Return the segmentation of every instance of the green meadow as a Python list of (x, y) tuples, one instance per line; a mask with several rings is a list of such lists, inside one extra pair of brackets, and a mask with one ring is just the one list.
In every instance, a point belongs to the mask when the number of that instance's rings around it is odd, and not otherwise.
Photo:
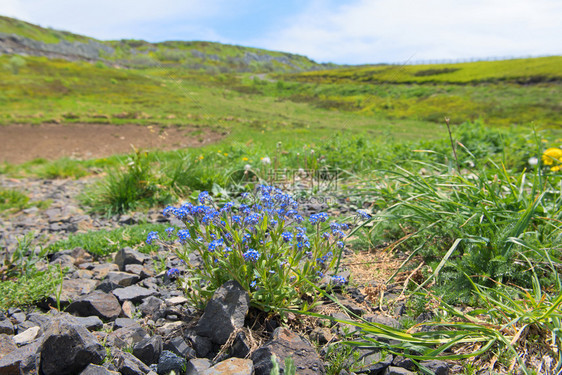
[[(502, 372), (515, 367), (531, 375), (535, 352), (527, 349), (548, 347), (558, 372), (562, 366), (560, 251), (562, 247), (561, 160), (543, 156), (546, 149), (561, 145), (562, 111), (562, 56), (457, 64), (341, 67), (319, 65), (301, 56), (292, 56), (301, 66), (293, 71), (276, 63), (240, 66), (240, 54), (259, 50), (201, 42), (162, 42), (135, 63), (129, 48), (148, 49), (152, 46), (142, 41), (103, 42), (115, 48), (115, 54), (95, 63), (33, 57), (0, 56), (0, 124), (80, 123), (174, 127), (188, 126), (219, 131), (224, 137), (215, 144), (199, 148), (170, 151), (146, 150), (94, 160), (36, 160), (18, 165), (3, 163), (0, 173), (10, 177), (75, 178), (98, 174), (96, 181), (80, 196), (82, 206), (104, 216), (191, 201), (202, 191), (209, 191), (221, 205), (267, 181), (273, 170), (302, 168), (340, 179), (336, 194), (351, 209), (365, 209), (371, 217), (354, 227), (349, 246), (357, 254), (383, 248), (408, 257), (396, 272), (415, 273), (421, 258), (420, 278), (406, 280), (402, 290), (410, 296), (407, 306), (410, 322), (427, 299), (436, 309), (435, 327), (426, 337), (399, 330), (381, 332), (365, 322), (355, 323), (366, 333), (365, 340), (352, 345), (369, 346), (368, 332), (402, 342), (384, 350), (408, 351), (408, 344), (414, 345), (417, 359), (444, 357), (460, 360), (475, 355), (483, 364), (496, 354), (495, 369)], [(77, 234), (46, 249), (53, 252), (76, 246), (96, 250), (109, 243), (100, 256), (141, 241), (149, 230), (163, 233), (164, 226), (143, 224), (123, 230)], [(4, 20), (0, 32), (17, 33), (49, 44), (64, 40), (88, 41), (85, 37)], [(20, 192), (1, 190), (0, 205), (8, 216), (34, 204), (41, 210), (50, 202), (33, 203)], [(216, 57), (207, 62), (192, 60), (194, 48)], [(17, 301), (14, 288), (0, 284), (11, 302)], [(453, 345), (464, 345), (466, 356), (448, 351)], [(24, 278), (33, 287), (33, 272)], [(33, 290), (33, 300), (38, 299), (43, 291)], [(337, 218), (357, 223), (350, 215)], [(319, 192), (300, 193), (307, 199)], [(465, 373), (470, 373), (470, 362), (466, 362)], [(31, 245), (24, 241), (20, 247), (27, 249)], [(288, 54), (270, 52), (280, 58)], [(522, 335), (532, 329), (535, 334)]]

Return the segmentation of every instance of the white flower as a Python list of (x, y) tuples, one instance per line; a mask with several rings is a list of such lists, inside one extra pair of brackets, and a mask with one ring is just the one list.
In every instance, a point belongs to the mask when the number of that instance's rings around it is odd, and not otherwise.
[(536, 157), (530, 157), (528, 161), (529, 165), (534, 166), (538, 164), (538, 158)]
[(246, 164), (244, 167), (244, 170), (247, 171), (251, 170), (251, 168), (252, 168), (250, 164)]
[(265, 165), (266, 164), (271, 164), (271, 162), (270, 158), (266, 156), (266, 157), (261, 158), (261, 162)]

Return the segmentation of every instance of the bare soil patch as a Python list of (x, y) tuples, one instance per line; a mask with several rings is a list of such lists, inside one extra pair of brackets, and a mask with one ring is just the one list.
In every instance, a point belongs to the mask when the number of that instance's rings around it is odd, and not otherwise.
[(131, 124), (122, 125), (73, 123), (71, 124), (43, 124), (39, 125), (19, 124), (0, 126), (0, 162), (20, 163), (39, 158), (43, 158), (51, 160), (66, 157), (81, 159), (99, 158), (131, 151), (131, 146), (143, 149), (152, 149), (169, 150), (202, 146), (219, 140), (223, 135), (213, 130), (190, 127), (175, 127), (143, 126)]

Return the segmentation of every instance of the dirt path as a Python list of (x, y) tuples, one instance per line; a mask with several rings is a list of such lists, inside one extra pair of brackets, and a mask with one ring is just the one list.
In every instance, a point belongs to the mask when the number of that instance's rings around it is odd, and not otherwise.
[(63, 157), (82, 159), (105, 157), (115, 154), (130, 152), (132, 144), (135, 148), (169, 150), (190, 147), (198, 147), (217, 141), (222, 137), (220, 133), (209, 130), (185, 127), (172, 127), (162, 128), (158, 126), (92, 124), (79, 124), (47, 124), (35, 125), (23, 124), (0, 126), (0, 162), (20, 163), (32, 160), (36, 158), (43, 158), (51, 160)]

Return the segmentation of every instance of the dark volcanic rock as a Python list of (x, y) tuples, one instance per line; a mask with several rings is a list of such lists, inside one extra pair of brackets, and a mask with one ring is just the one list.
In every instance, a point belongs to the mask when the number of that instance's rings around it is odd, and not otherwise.
[(118, 266), (121, 271), (125, 271), (125, 266), (131, 264), (137, 264), (141, 265), (147, 260), (147, 256), (139, 252), (128, 247), (125, 247), (116, 253), (114, 261)]
[(353, 357), (354, 359), (348, 363), (349, 367), (353, 367), (353, 371), (357, 373), (365, 373), (372, 374), (383, 373), (387, 367), (391, 366), (393, 359), (393, 355), (388, 354), (383, 357), (382, 353), (378, 350), (373, 349), (369, 349), (357, 348), (355, 351), (359, 353), (357, 358)]
[(436, 375), (448, 375), (449, 373), (449, 366), (447, 362), (436, 360), (429, 360), (427, 361), (422, 361), (421, 360), (420, 365), (428, 369)]
[(14, 351), (18, 349), (11, 335), (1, 334), (0, 335), (0, 358), (1, 358)]
[(325, 369), (322, 361), (311, 344), (298, 335), (281, 326), (274, 331), (272, 339), (253, 353), (251, 357), (256, 375), (269, 375), (273, 367), (271, 359), (273, 354), (276, 356), (280, 369), (284, 369), (284, 362), (287, 357), (292, 357), (298, 373), (304, 375), (308, 375), (325, 374)]
[(144, 329), (137, 325), (133, 325), (131, 326), (127, 326), (116, 330), (112, 332), (108, 335), (108, 342), (119, 348), (124, 348), (131, 347), (135, 345), (139, 342), (149, 337), (148, 333)]
[(38, 350), (40, 354), (39, 365), (40, 372), (44, 375), (53, 375), (76, 374), (80, 372), (90, 363), (99, 364), (105, 359), (106, 352), (104, 348), (86, 328), (77, 323), (74, 318), (66, 314), (62, 314), (53, 318), (47, 331), (44, 333), (42, 341)]
[(228, 281), (216, 290), (212, 298), (208, 303), (203, 314), (196, 327), (196, 333), (201, 336), (209, 337), (213, 343), (221, 345), (225, 344), (232, 332), (237, 329), (243, 327), (245, 317), (249, 308), (250, 299), (248, 294), (237, 281)]
[(11, 321), (2, 314), (0, 314), (0, 334), (4, 334), (13, 335), (14, 333), (14, 327)]
[(33, 375), (37, 374), (36, 367), (37, 353), (40, 343), (40, 339), (28, 345), (21, 347), (0, 358), (0, 374), (5, 375)]
[(124, 288), (120, 288), (112, 291), (112, 292), (118, 299), (121, 302), (128, 300), (134, 302), (140, 302), (145, 298), (154, 295), (156, 292), (153, 290), (147, 289), (136, 285), (132, 285)]
[(163, 349), (170, 351), (183, 358), (191, 359), (198, 357), (194, 349), (187, 345), (186, 341), (180, 337), (175, 337), (164, 343)]
[(163, 350), (158, 362), (157, 371), (158, 375), (165, 375), (172, 371), (173, 371), (177, 374), (181, 374), (186, 367), (187, 363), (186, 360), (169, 351)]
[(97, 316), (104, 320), (113, 320), (117, 318), (121, 312), (121, 307), (116, 297), (112, 294), (105, 293), (101, 291), (95, 291), (76, 300), (69, 305), (66, 311), (70, 313), (85, 317), (92, 316)]
[(85, 370), (80, 373), (80, 375), (119, 375), (119, 373), (117, 372), (111, 371), (106, 368), (102, 366), (91, 364), (87, 366)]
[(90, 316), (88, 317), (75, 317), (78, 323), (86, 328), (91, 331), (93, 330), (97, 330), (103, 328), (103, 323), (99, 317), (95, 316)]
[(139, 359), (147, 365), (158, 363), (163, 347), (163, 341), (161, 335), (155, 335), (145, 339), (136, 344), (133, 349), (133, 355)]
[(131, 273), (123, 272), (117, 271), (119, 272), (109, 272), (107, 275), (105, 280), (115, 283), (121, 286), (126, 287), (132, 285), (136, 283), (140, 280), (139, 276)]
[(147, 374), (151, 371), (149, 367), (133, 355), (127, 352), (118, 351), (115, 355), (116, 366), (119, 372), (123, 375), (143, 375)]

